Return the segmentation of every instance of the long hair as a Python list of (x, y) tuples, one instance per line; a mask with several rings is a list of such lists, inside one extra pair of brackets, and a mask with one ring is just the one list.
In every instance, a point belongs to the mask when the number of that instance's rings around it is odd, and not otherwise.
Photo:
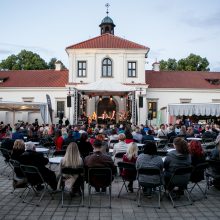
[(177, 151), (178, 152), (182, 154), (187, 155), (189, 154), (188, 144), (183, 138), (179, 137), (178, 137), (174, 139), (173, 143)]
[(200, 142), (198, 141), (196, 141), (192, 140), (189, 145), (189, 150), (190, 154), (194, 156), (198, 156), (199, 157), (204, 155), (204, 151), (203, 150)]
[(147, 142), (144, 146), (144, 154), (153, 155), (157, 155), (157, 148), (155, 143), (153, 142)]
[(71, 142), (68, 146), (64, 157), (62, 160), (62, 166), (67, 167), (76, 168), (80, 166), (81, 164), (82, 166), (82, 157), (81, 159), (77, 144), (75, 142)]
[(132, 158), (132, 157), (135, 158), (137, 157), (138, 152), (138, 148), (136, 143), (134, 142), (133, 142), (128, 145), (128, 146), (126, 155), (129, 160), (133, 159)]
[(25, 144), (23, 140), (19, 139), (18, 139), (16, 140), (15, 141), (13, 146), (13, 150), (24, 150), (25, 152)]

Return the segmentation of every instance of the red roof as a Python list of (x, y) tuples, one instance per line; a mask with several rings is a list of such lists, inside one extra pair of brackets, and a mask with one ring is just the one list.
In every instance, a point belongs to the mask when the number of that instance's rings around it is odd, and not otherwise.
[(0, 71), (0, 80), (5, 78), (4, 82), (0, 83), (0, 88), (3, 87), (65, 87), (65, 86), (68, 82), (68, 70), (60, 70), (62, 71), (50, 70), (13, 70), (11, 71)]
[(149, 49), (149, 48), (139, 44), (133, 42), (108, 33), (101, 35), (96, 37), (79, 43), (68, 47), (65, 49), (76, 49), (95, 48), (115, 48), (120, 49), (118, 48), (129, 49)]
[[(149, 88), (183, 88), (190, 89), (188, 88), (197, 89), (220, 89), (220, 72), (214, 72), (192, 71), (159, 71), (147, 70), (145, 71), (146, 77), (146, 83), (149, 84)], [(214, 84), (212, 84), (212, 81), (214, 81)]]

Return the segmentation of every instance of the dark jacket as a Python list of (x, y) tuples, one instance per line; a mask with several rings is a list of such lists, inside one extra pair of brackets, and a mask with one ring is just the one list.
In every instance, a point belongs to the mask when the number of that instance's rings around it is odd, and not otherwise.
[(164, 164), (165, 173), (170, 174), (174, 173), (175, 169), (181, 167), (185, 167), (191, 165), (191, 157), (188, 153), (188, 155), (184, 155), (179, 153), (175, 150), (173, 150), (168, 153), (165, 159)]
[(78, 148), (82, 158), (84, 158), (90, 154), (92, 151), (93, 153), (93, 148), (91, 143), (86, 141), (80, 141), (77, 143), (78, 147)]
[(97, 151), (92, 154), (86, 157), (84, 162), (85, 166), (89, 168), (90, 167), (108, 167), (112, 169), (112, 174), (114, 175), (116, 172), (116, 168), (113, 161), (111, 157), (105, 154), (104, 155), (101, 151)]

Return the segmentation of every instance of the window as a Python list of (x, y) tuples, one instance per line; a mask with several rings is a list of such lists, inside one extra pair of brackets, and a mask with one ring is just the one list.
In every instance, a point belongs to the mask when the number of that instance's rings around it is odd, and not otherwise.
[(155, 118), (157, 118), (157, 102), (153, 101), (149, 101), (148, 104), (148, 114), (150, 114), (152, 119)]
[(136, 77), (136, 62), (128, 62), (128, 77)]
[(212, 102), (215, 103), (220, 103), (220, 99), (212, 99)]
[(109, 58), (105, 58), (102, 63), (102, 77), (112, 77), (112, 62)]
[(57, 101), (57, 117), (60, 117), (61, 114), (64, 114), (65, 102), (66, 101)]
[(78, 61), (78, 77), (86, 77), (86, 61)]

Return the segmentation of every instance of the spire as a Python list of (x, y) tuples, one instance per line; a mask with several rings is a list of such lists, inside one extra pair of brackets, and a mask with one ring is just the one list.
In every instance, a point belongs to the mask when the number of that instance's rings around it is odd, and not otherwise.
[(114, 30), (115, 24), (114, 24), (112, 19), (108, 16), (109, 12), (108, 9), (110, 6), (110, 4), (108, 3), (106, 3), (105, 6), (107, 8), (106, 12), (107, 16), (104, 18), (99, 26), (101, 29), (101, 35), (107, 33), (113, 34), (114, 36)]

